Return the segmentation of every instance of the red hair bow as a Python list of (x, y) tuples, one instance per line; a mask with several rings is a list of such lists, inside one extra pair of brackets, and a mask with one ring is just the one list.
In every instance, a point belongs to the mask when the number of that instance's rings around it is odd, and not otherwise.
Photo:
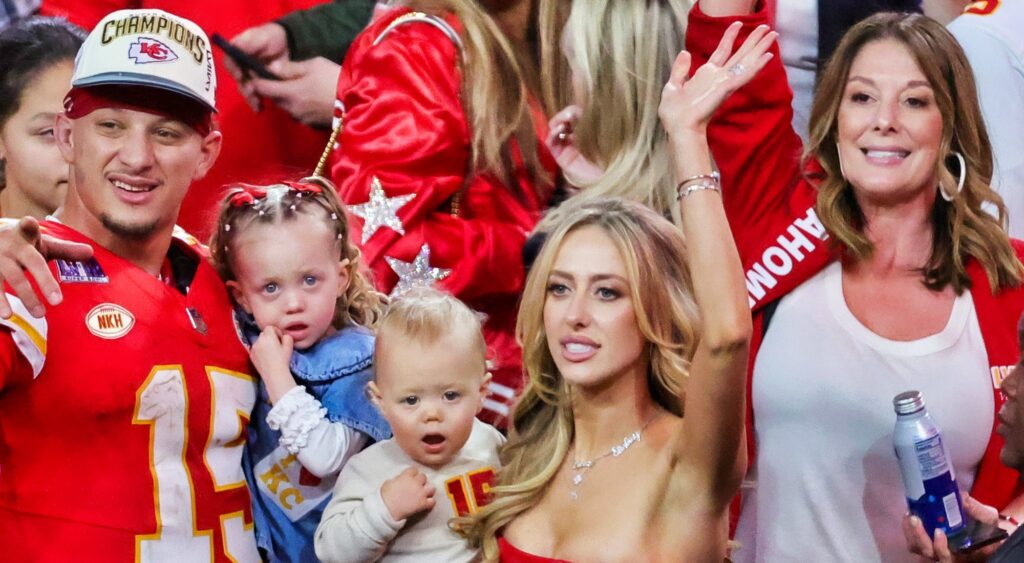
[(229, 204), (233, 207), (240, 207), (244, 205), (252, 205), (266, 197), (266, 187), (241, 184), (239, 184), (228, 197)]
[(318, 185), (312, 183), (294, 182), (284, 182), (283, 184), (289, 187), (291, 191), (300, 192), (298, 193), (319, 195), (323, 193), (322, 188)]
[(230, 193), (227, 200), (231, 207), (240, 207), (246, 205), (254, 205), (267, 197), (268, 189), (272, 189), (276, 187), (287, 187), (288, 190), (300, 194), (322, 195), (323, 191), (321, 187), (315, 184), (296, 182), (284, 182), (284, 183), (269, 187), (246, 184), (238, 184), (234, 190)]

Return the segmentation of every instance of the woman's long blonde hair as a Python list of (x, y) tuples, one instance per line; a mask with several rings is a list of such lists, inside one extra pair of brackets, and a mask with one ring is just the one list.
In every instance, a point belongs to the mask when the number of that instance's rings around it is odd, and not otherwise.
[[(575, 126), (576, 146), (586, 158), (604, 169), (604, 175), (595, 182), (580, 186), (582, 195), (589, 197), (619, 196), (641, 202), (679, 223), (678, 209), (675, 205), (674, 181), (667, 135), (659, 119), (658, 111), (662, 90), (669, 77), (673, 62), (685, 45), (687, 15), (693, 2), (689, 0), (575, 0), (565, 32), (565, 39), (574, 49), (573, 63), (581, 92), (575, 93), (584, 109)], [(572, 98), (564, 93), (559, 99)]]
[[(933, 232), (932, 254), (922, 270), (925, 286), (936, 291), (950, 285), (958, 295), (971, 286), (966, 267), (968, 257), (974, 257), (983, 266), (993, 291), (1021, 284), (1023, 269), (1005, 232), (1006, 212), (1002, 199), (990, 186), (993, 169), (992, 150), (981, 114), (971, 67), (957, 41), (942, 25), (927, 17), (917, 14), (880, 13), (866, 19), (847, 32), (822, 73), (810, 115), (810, 137), (805, 158), (817, 158), (825, 172), (818, 188), (817, 213), (829, 233), (855, 258), (862, 259), (870, 255), (874, 248), (864, 232), (864, 217), (848, 181), (843, 177), (837, 151), (839, 110), (852, 63), (864, 46), (875, 41), (895, 40), (909, 51), (931, 86), (944, 123), (939, 154), (948, 156), (935, 163), (937, 176), (946, 193), (955, 193), (960, 171), (951, 151), (961, 152), (966, 163), (966, 180), (962, 191), (949, 202), (937, 196), (932, 210)], [(983, 206), (997, 210), (998, 219), (989, 214)]]
[(515, 158), (520, 156), (531, 184), (539, 190), (550, 180), (540, 161), (536, 125), (530, 112), (529, 101), (531, 95), (541, 96), (539, 73), (541, 46), (538, 25), (539, 7), (535, 5), (532, 10), (527, 49), (517, 49), (484, 8), (475, 0), (408, 0), (405, 4), (413, 10), (440, 16), (451, 13), (460, 21), (464, 51), (462, 59), (462, 101), (471, 133), (471, 173), (493, 173), (515, 192), (521, 187), (513, 173)]
[(648, 389), (656, 404), (678, 416), (682, 416), (682, 393), (698, 338), (698, 310), (692, 296), (691, 276), (685, 261), (685, 244), (680, 230), (646, 206), (618, 197), (567, 201), (557, 212), (545, 243), (527, 279), (517, 325), (517, 336), (523, 348), (524, 367), (530, 379), (514, 410), (509, 439), (499, 454), (502, 465), (492, 492), (493, 500), (473, 517), (456, 520), (454, 527), (475, 546), (482, 547), (486, 560), (497, 558), (497, 534), (507, 523), (538, 502), (564, 460), (574, 438), (573, 416), (568, 386), (559, 373), (548, 346), (543, 317), (549, 276), (562, 243), (570, 233), (587, 226), (597, 226), (615, 243), (628, 273), (629, 289), (639, 329), (647, 341), (645, 352), (648, 368)]

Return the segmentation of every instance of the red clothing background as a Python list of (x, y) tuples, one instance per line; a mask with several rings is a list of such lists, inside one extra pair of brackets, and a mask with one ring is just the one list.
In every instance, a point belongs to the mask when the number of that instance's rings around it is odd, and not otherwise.
[[(245, 104), (234, 80), (223, 67), (223, 52), (212, 46), (217, 72), (217, 120), (224, 135), (223, 149), (217, 161), (205, 178), (193, 184), (186, 196), (177, 223), (204, 242), (208, 239), (214, 225), (224, 185), (231, 182), (266, 183), (282, 179), (295, 179), (311, 172), (327, 140), (327, 133), (314, 130), (295, 121), (284, 111), (265, 101), (263, 112), (255, 113)], [(319, 4), (319, 0), (263, 0), (256, 2), (240, 0), (44, 0), (40, 13), (47, 15), (61, 15), (88, 30), (107, 14), (115, 10), (134, 8), (154, 8), (164, 10), (194, 21), (210, 36), (216, 32), (229, 39), (249, 27), (271, 21), (285, 13)]]
[[(450, 270), (450, 274), (436, 284), (488, 316), (483, 330), (495, 367), (492, 381), (504, 388), (488, 397), (501, 404), (485, 403), (485, 420), (497, 421), (511, 402), (510, 391), (522, 388), (521, 353), (513, 338), (518, 302), (525, 278), (521, 254), (527, 236), (546, 207), (552, 191), (550, 183), (541, 186), (540, 194), (513, 150), (515, 186), (507, 187), (492, 173), (468, 175), (472, 134), (463, 109), (459, 46), (440, 28), (425, 22), (404, 22), (391, 29), (383, 40), (373, 45), (390, 24), (410, 10), (399, 8), (382, 13), (351, 45), (339, 79), (338, 100), (346, 116), (331, 165), (330, 177), (338, 187), (340, 197), (349, 208), (368, 203), (374, 178), (378, 179), (386, 197), (413, 196), (397, 212), (404, 234), (386, 226), (379, 227), (362, 246), (364, 259), (373, 272), (378, 289), (390, 293), (399, 280), (387, 259), (411, 262), (426, 244), (430, 249), (430, 266)], [(534, 115), (542, 161), (551, 179), (557, 174), (556, 165), (543, 143), (548, 122), (539, 109)], [(364, 220), (352, 216), (353, 241), (362, 242)], [(448, 24), (458, 30), (458, 22), (449, 17)]]

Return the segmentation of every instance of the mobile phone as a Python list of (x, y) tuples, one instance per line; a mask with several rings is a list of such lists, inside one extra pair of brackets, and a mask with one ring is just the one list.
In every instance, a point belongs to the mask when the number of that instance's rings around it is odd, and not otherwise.
[(212, 34), (212, 42), (231, 58), (233, 62), (246, 72), (250, 72), (261, 78), (271, 80), (281, 80), (281, 78), (268, 70), (259, 60), (236, 47), (218, 33)]
[(1000, 527), (973, 520), (969, 520), (963, 532), (948, 537), (949, 545), (951, 549), (954, 553), (964, 554), (972, 552), (983, 547), (1002, 540), (1008, 536), (1007, 532)]

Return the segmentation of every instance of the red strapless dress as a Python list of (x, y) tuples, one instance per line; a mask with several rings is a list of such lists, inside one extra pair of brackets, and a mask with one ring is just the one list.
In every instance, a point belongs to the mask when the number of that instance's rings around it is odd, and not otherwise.
[(499, 551), (499, 561), (502, 563), (572, 563), (565, 560), (548, 558), (534, 555), (523, 551), (517, 548), (508, 542), (502, 537), (498, 537)]

